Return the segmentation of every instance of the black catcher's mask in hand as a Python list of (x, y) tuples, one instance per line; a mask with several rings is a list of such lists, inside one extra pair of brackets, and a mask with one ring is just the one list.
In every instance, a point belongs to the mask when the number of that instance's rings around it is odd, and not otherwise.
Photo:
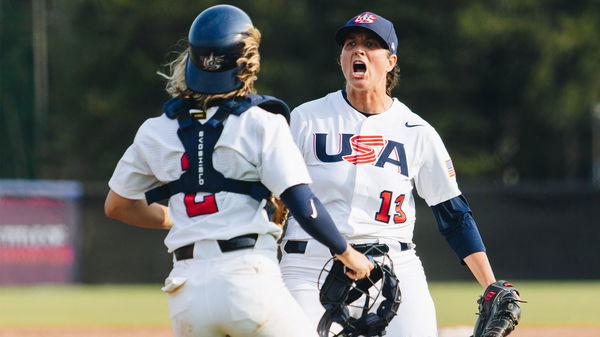
[[(375, 266), (369, 277), (356, 281), (349, 278), (345, 273), (345, 266), (339, 261), (335, 260), (320, 290), (320, 301), (326, 310), (318, 325), (318, 332), (320, 337), (330, 337), (384, 336), (386, 327), (397, 313), (401, 300), (401, 294), (398, 280), (393, 272), (392, 263), (387, 254), (389, 248), (382, 244), (355, 245), (354, 248), (364, 253)], [(362, 308), (360, 317), (356, 318), (351, 316), (348, 307), (349, 306)], [(379, 297), (383, 295), (383, 300), (375, 312), (369, 312)], [(331, 332), (332, 323), (336, 323), (342, 327), (340, 331)], [(352, 303), (364, 296), (364, 304), (360, 306)], [(383, 262), (375, 261), (374, 257), (382, 257)], [(368, 291), (372, 287), (378, 291)], [(322, 272), (326, 271), (327, 263)]]

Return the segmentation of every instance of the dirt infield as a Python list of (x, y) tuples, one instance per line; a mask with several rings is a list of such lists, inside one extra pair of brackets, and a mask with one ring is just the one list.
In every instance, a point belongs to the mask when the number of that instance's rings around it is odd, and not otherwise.
[[(158, 327), (154, 328), (60, 328), (56, 327), (42, 328), (4, 328), (0, 327), (0, 337), (104, 337), (171, 337), (173, 336), (169, 328)], [(600, 337), (600, 326), (594, 327), (519, 327), (509, 336), (514, 337), (563, 337), (567, 336), (586, 337)], [(471, 329), (467, 327), (449, 327), (441, 329), (439, 337), (468, 337)]]

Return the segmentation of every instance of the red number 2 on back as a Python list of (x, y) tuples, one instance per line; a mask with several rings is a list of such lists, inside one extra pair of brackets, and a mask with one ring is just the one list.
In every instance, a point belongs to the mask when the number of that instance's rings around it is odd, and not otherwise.
[[(186, 208), (187, 216), (192, 217), (202, 215), (215, 213), (219, 211), (216, 203), (216, 199), (214, 194), (205, 195), (202, 201), (198, 202), (195, 201), (197, 193), (192, 193), (184, 195), (184, 203)], [(184, 154), (181, 159), (181, 166), (183, 170), (187, 170), (189, 167), (189, 162), (186, 154)]]
[(195, 201), (196, 194), (186, 194), (184, 197), (184, 202), (188, 216), (192, 217), (200, 215), (210, 214), (218, 212), (218, 208), (216, 203), (216, 199), (214, 194), (205, 195), (202, 201), (198, 202)]

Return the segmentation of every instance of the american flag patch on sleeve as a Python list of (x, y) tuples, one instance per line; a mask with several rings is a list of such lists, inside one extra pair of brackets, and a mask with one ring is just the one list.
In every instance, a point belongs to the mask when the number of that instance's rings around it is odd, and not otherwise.
[(447, 172), (448, 172), (449, 177), (455, 177), (456, 175), (455, 170), (453, 166), (452, 160), (450, 159), (446, 161)]

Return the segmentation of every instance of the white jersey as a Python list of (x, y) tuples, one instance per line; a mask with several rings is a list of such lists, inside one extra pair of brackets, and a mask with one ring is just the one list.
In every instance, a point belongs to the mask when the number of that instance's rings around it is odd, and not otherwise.
[[(291, 113), (292, 134), (305, 160), (311, 177), (314, 183), (311, 188), (327, 209), (343, 235), (348, 238), (389, 238), (408, 243), (412, 242), (415, 219), (415, 202), (412, 188), (431, 206), (460, 195), (451, 159), (435, 129), (424, 120), (395, 98), (391, 107), (385, 112), (367, 117), (353, 108), (344, 98), (341, 90), (301, 105)], [(284, 238), (291, 240), (305, 240), (311, 237), (291, 218)]]
[[(258, 107), (253, 107), (239, 116), (231, 115), (224, 121), (224, 128), (213, 153), (213, 166), (227, 178), (249, 181), (260, 181), (277, 196), (291, 186), (311, 181), (302, 157), (292, 139), (289, 129), (283, 116), (270, 113)], [(264, 207), (265, 201), (259, 202), (247, 195), (225, 192), (207, 193), (185, 196), (183, 192), (169, 198), (169, 210), (174, 224), (164, 240), (169, 252), (193, 242), (208, 239), (222, 240), (250, 233), (267, 234), (279, 237), (281, 229), (269, 221)], [(118, 194), (128, 199), (145, 199), (144, 193), (154, 187), (179, 179), (183, 172), (181, 160), (184, 154), (184, 148), (177, 134), (178, 122), (163, 115), (146, 120), (139, 129), (132, 144), (120, 160), (109, 182), (109, 187)], [(207, 118), (199, 122), (204, 122), (214, 115), (218, 107), (212, 107), (207, 112)]]

